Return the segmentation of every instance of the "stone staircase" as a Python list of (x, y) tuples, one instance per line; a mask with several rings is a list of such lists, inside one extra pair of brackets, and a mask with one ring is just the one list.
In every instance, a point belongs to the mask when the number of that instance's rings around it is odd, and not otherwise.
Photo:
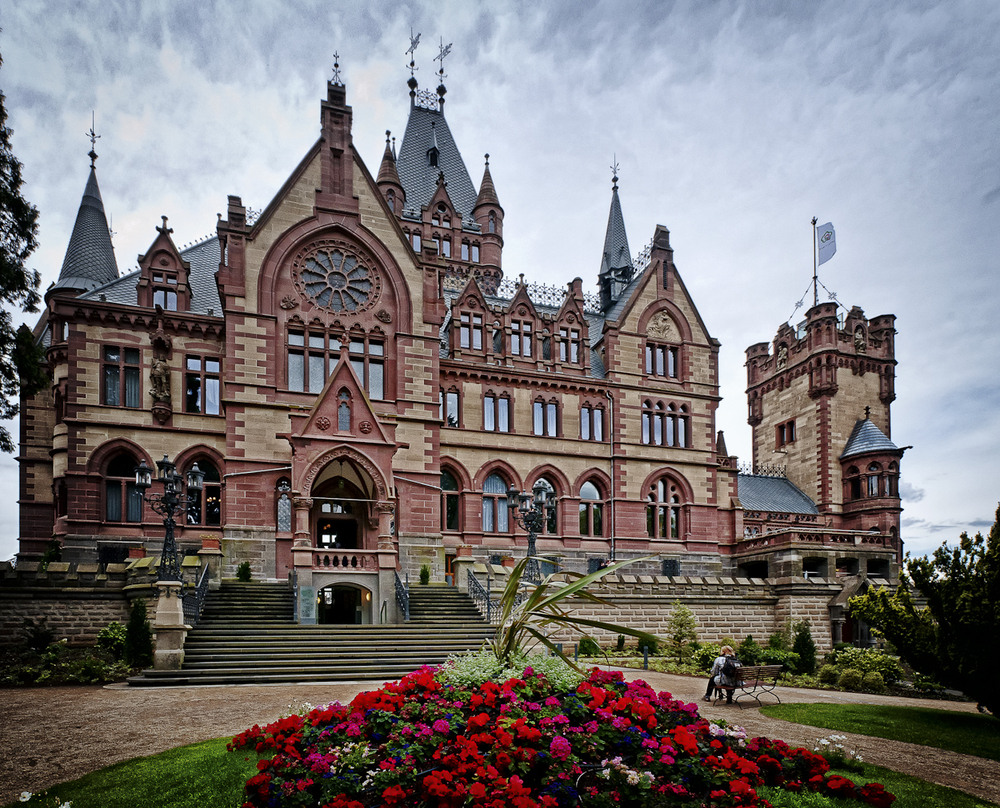
[(441, 664), (451, 654), (479, 648), (493, 633), (468, 596), (447, 585), (411, 586), (409, 623), (380, 625), (297, 625), (293, 620), (293, 596), (286, 584), (224, 582), (221, 588), (208, 594), (199, 624), (187, 636), (184, 665), (177, 671), (147, 670), (128, 681), (133, 686), (299, 683), (397, 679), (423, 665)]

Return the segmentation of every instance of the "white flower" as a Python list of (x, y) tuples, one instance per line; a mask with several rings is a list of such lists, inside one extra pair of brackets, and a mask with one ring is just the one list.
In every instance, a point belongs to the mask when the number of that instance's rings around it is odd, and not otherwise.
[(32, 792), (27, 791), (23, 791), (20, 795), (19, 800), (21, 802), (27, 802), (33, 797)]

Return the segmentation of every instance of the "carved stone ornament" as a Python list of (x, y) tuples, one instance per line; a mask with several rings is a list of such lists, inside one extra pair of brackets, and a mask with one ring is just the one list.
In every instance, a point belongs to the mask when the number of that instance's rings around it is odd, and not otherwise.
[(778, 349), (776, 359), (776, 365), (778, 369), (782, 369), (787, 365), (788, 355), (788, 348), (783, 343)]
[(151, 365), (150, 374), (151, 388), (150, 393), (152, 398), (155, 403), (170, 405), (171, 401), (170, 368), (164, 356), (155, 356)]
[(291, 273), (293, 281), (301, 296), (318, 308), (341, 314), (355, 314), (372, 308), (379, 299), (382, 287), (382, 280), (373, 260), (360, 252), (356, 246), (340, 239), (328, 238), (318, 240), (301, 249), (292, 260)]
[(329, 418), (325, 416), (321, 416), (316, 419), (316, 427), (322, 431), (326, 431), (331, 427), (331, 422)]
[(279, 305), (282, 309), (286, 310), (290, 310), (295, 308), (299, 306), (299, 301), (295, 298), (290, 295), (285, 295), (281, 300)]
[(679, 334), (676, 326), (673, 320), (668, 313), (661, 311), (652, 317), (647, 327), (647, 334), (652, 338), (664, 341), (679, 341)]
[(373, 424), (368, 420), (364, 420), (359, 424), (359, 428), (362, 433), (367, 435), (372, 432), (373, 428)]
[(375, 316), (378, 320), (386, 324), (392, 323), (392, 315), (388, 310), (384, 309), (380, 309)]
[(864, 330), (861, 326), (857, 326), (854, 332), (854, 345), (857, 353), (867, 353), (867, 343)]

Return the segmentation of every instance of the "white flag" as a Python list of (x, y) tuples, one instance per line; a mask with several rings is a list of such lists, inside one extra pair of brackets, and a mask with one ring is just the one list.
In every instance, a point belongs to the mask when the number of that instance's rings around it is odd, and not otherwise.
[(833, 257), (836, 252), (836, 240), (835, 231), (832, 223), (827, 223), (817, 228), (818, 250), (818, 265), (821, 265)]

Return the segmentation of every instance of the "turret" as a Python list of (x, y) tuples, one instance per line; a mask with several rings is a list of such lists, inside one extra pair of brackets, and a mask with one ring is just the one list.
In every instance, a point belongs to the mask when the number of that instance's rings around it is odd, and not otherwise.
[(630, 252), (618, 194), (617, 165), (613, 178), (612, 198), (599, 277), (599, 286), (602, 309), (606, 311), (616, 302), (632, 278), (635, 272)]
[(390, 143), (391, 130), (386, 130), (386, 145), (376, 181), (379, 188), (392, 212), (397, 216), (401, 214), (405, 206), (405, 191), (402, 186), (396, 166), (396, 158), (394, 149)]
[(484, 265), (496, 267), (499, 271), (501, 265), (501, 255), (503, 244), (503, 223), (504, 211), (500, 205), (489, 167), (489, 154), (486, 153), (484, 173), (473, 211), (473, 217), (482, 230), (482, 245), (481, 260)]

